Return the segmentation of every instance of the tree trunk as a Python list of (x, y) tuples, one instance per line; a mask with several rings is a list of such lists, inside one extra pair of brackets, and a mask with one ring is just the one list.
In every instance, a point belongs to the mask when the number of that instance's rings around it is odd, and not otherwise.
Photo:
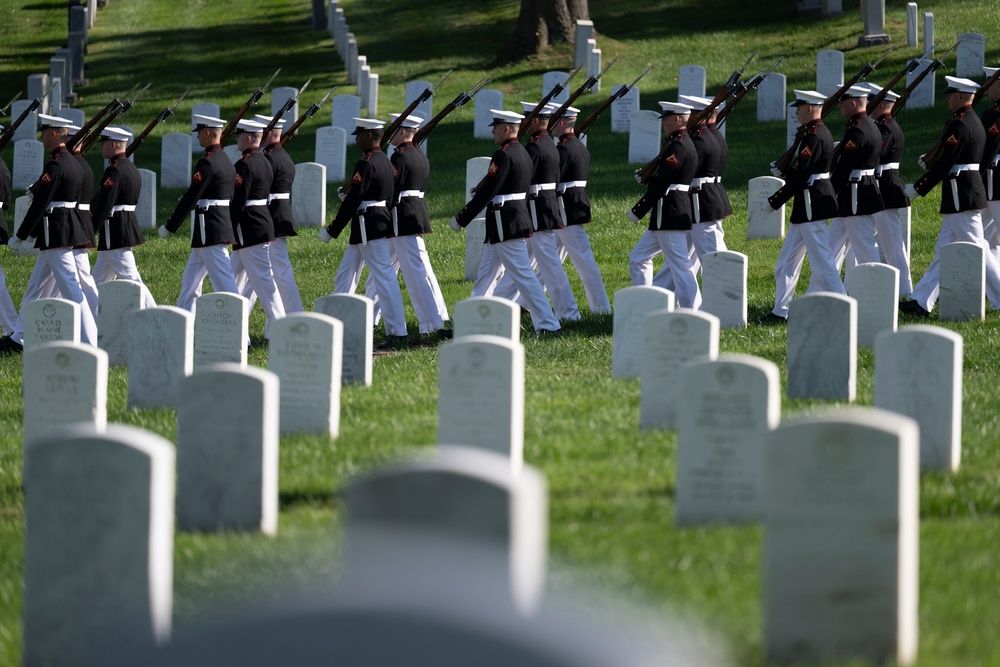
[(489, 67), (493, 67), (516, 61), (540, 52), (551, 44), (561, 42), (573, 44), (575, 35), (575, 20), (589, 18), (588, 0), (521, 0), (521, 9), (513, 34), (496, 59)]

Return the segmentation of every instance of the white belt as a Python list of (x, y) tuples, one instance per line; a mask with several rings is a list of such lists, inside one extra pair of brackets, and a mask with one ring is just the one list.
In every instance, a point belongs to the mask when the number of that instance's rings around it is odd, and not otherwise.
[(386, 207), (386, 200), (366, 200), (361, 202), (358, 207), (358, 212), (363, 212), (369, 208), (376, 207)]
[(78, 204), (76, 209), (83, 211), (89, 211), (90, 209), (90, 204)]
[(961, 172), (966, 171), (979, 171), (979, 164), (957, 164), (952, 166), (949, 172), (949, 176), (958, 176)]
[(495, 195), (492, 199), (490, 203), (495, 206), (501, 207), (509, 201), (518, 201), (526, 199), (526, 193), (501, 194)]
[(415, 190), (406, 190), (400, 192), (397, 198), (397, 204), (402, 198), (407, 197), (424, 198), (425, 194), (423, 191)]
[(266, 206), (268, 203), (268, 199), (258, 199), (256, 200), (248, 200), (245, 202), (245, 206)]
[(288, 200), (290, 197), (290, 193), (284, 192), (274, 193), (269, 194), (267, 200), (268, 204), (276, 200)]
[(138, 206), (135, 205), (114, 205), (111, 210), (111, 214), (112, 214), (124, 211), (129, 212), (134, 212)]
[(564, 193), (566, 190), (579, 187), (580, 188), (586, 187), (587, 181), (569, 181), (567, 182), (560, 182), (557, 186), (557, 193), (560, 194)]
[(868, 176), (875, 176), (876, 169), (859, 169), (851, 171), (849, 178), (850, 181), (860, 181), (863, 177)]
[(690, 190), (690, 185), (686, 184), (670, 184), (668, 187), (666, 192), (674, 191), (687, 192)]
[(831, 175), (828, 171), (824, 173), (820, 173), (814, 174), (810, 176), (807, 182), (807, 187), (812, 186), (816, 181), (823, 180), (828, 180)]
[(529, 185), (528, 195), (537, 196), (541, 191), (556, 190), (557, 184), (555, 183), (543, 183), (539, 184), (533, 184)]
[(699, 188), (706, 184), (711, 184), (721, 182), (721, 177), (714, 176), (712, 177), (704, 177), (694, 178), (691, 183), (691, 187), (695, 188)]
[(49, 212), (53, 211), (54, 209), (63, 208), (72, 209), (77, 207), (77, 201), (55, 201), (49, 203), (46, 210)]
[(900, 163), (896, 162), (897, 163), (887, 163), (878, 165), (876, 169), (876, 176), (881, 177), (883, 173), (887, 171), (898, 170), (900, 167)]
[(212, 199), (201, 199), (196, 202), (197, 209), (207, 210), (211, 207), (228, 207), (230, 204), (230, 200)]

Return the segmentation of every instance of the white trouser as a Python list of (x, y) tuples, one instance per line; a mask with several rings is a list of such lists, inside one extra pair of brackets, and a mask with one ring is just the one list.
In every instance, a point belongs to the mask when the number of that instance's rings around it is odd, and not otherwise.
[[(551, 230), (537, 231), (528, 241), (529, 260), (533, 269), (537, 268), (538, 278), (550, 297), (555, 315), (562, 321), (575, 321), (580, 319), (581, 315), (558, 253), (555, 232)], [(505, 273), (494, 291), (494, 295), (521, 303), (523, 302), (510, 274)]]
[(271, 326), (274, 321), (285, 316), (285, 312), (282, 301), (276, 286), (270, 262), (268, 243), (263, 243), (235, 250), (230, 254), (230, 262), (234, 276), (239, 273), (245, 274), (250, 288), (258, 297), (266, 316), (265, 338), (269, 339)]
[(662, 253), (664, 260), (664, 271), (671, 273), (675, 287), (676, 302), (679, 307), (698, 309), (701, 304), (701, 296), (689, 246), (689, 235), (687, 231), (679, 230), (663, 230), (655, 231), (646, 230), (629, 255), (630, 273), (634, 285), (653, 285), (652, 258)]
[(95, 317), (89, 306), (80, 283), (78, 261), (71, 248), (54, 248), (40, 252), (22, 299), (20, 311), (12, 338), (23, 345), (23, 323), (24, 309), (27, 304), (39, 298), (44, 298), (43, 293), (51, 289), (47, 283), (51, 280), (55, 288), (63, 298), (77, 303), (80, 307), (81, 343), (97, 346), (97, 326)]
[(776, 297), (773, 313), (787, 318), (789, 305), (793, 298), (805, 255), (809, 254), (811, 276), (808, 293), (823, 291), (846, 294), (839, 272), (834, 263), (833, 254), (828, 245), (828, 230), (825, 220), (804, 223), (790, 224), (775, 266)]
[(569, 256), (583, 284), (591, 313), (596, 314), (607, 314), (611, 312), (611, 307), (603, 279), (597, 264), (584, 225), (571, 225), (564, 228), (556, 230), (557, 248), (561, 261), (565, 261), (566, 256)]
[[(447, 313), (442, 318), (438, 296), (441, 292), (431, 266), (422, 236), (416, 235), (388, 238), (391, 263), (394, 271), (402, 271), (405, 285), (418, 320), (420, 333), (432, 333), (443, 328)], [(381, 307), (377, 287), (374, 281), (369, 280), (366, 285), (366, 295), (374, 301), (374, 324), (379, 323)]]
[(98, 251), (96, 260), (92, 270), (93, 278), (98, 285), (116, 279), (122, 279), (129, 280), (143, 284), (143, 308), (151, 308), (157, 306), (149, 290), (145, 287), (137, 268), (132, 248), (126, 247), (110, 250)]
[(1000, 263), (1000, 201), (989, 201), (987, 208), (983, 209), (984, 237), (992, 252)]
[(80, 285), (87, 303), (91, 309), (95, 322), (97, 321), (99, 296), (96, 282), (90, 271), (90, 265), (89, 254), (86, 249), (74, 249), (73, 252), (77, 267)]
[(192, 248), (182, 279), (181, 291), (177, 303), (177, 307), (193, 312), (195, 301), (202, 293), (202, 283), (207, 274), (211, 281), (213, 290), (217, 292), (229, 292), (235, 294), (239, 294), (225, 243), (199, 248)]
[(367, 265), (369, 269), (369, 282), (373, 281), (380, 297), (380, 306), (385, 322), (385, 333), (390, 336), (406, 336), (407, 332), (402, 295), (391, 261), (388, 243), (386, 239), (369, 240), (366, 244), (348, 244), (335, 277), (334, 286), (334, 293), (353, 293), (358, 283), (363, 268)]
[(951, 214), (943, 214), (941, 227), (936, 243), (933, 260), (913, 290), (911, 296), (919, 305), (928, 311), (932, 310), (938, 298), (939, 290), (940, 250), (945, 245), (957, 242), (967, 242), (974, 243), (984, 249), (986, 280), (986, 296), (993, 308), (1000, 307), (1000, 265), (983, 237), (982, 222), (982, 211), (977, 210)]
[(828, 235), (827, 244), (835, 257), (840, 257), (849, 243), (854, 255), (856, 264), (878, 262), (882, 261), (875, 240), (875, 224), (872, 215), (859, 215), (847, 217), (836, 217), (831, 220), (828, 229)]
[[(303, 308), (291, 265), (285, 237), (281, 237), (270, 243), (268, 250), (272, 273), (286, 315), (295, 312), (303, 312)], [(257, 295), (242, 264), (233, 264), (234, 275), (239, 293), (249, 300), (248, 306), (251, 311), (257, 300)]]
[[(696, 275), (701, 273), (701, 257), (708, 253), (727, 250), (722, 229), (722, 220), (693, 224), (688, 236), (689, 255)], [(652, 285), (675, 291), (675, 285), (669, 265), (665, 262), (660, 270), (653, 276)]]
[(890, 208), (876, 213), (872, 216), (878, 235), (878, 242), (887, 263), (899, 270), (899, 295), (908, 296), (912, 291), (912, 282), (909, 261), (903, 239), (898, 209)]
[[(530, 265), (526, 239), (520, 238), (498, 243), (487, 243), (484, 248), (476, 284), (495, 285), (503, 272), (509, 273), (530, 314), (535, 331), (546, 330), (560, 330), (560, 325), (550, 305), (540, 282)], [(474, 292), (472, 296), (483, 296)]]
[(18, 314), (6, 285), (5, 275), (1, 266), (0, 269), (0, 326), (6, 335), (12, 334), (17, 325)]

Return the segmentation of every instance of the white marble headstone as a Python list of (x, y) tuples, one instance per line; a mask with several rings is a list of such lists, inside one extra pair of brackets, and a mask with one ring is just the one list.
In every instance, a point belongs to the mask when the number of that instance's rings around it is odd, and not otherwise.
[(454, 338), (472, 335), (489, 335), (498, 336), (519, 343), (520, 333), (521, 307), (516, 303), (503, 299), (491, 297), (472, 297), (455, 303), (453, 315)]
[(632, 286), (617, 291), (614, 296), (613, 321), (613, 346), (612, 377), (616, 379), (621, 378), (641, 378), (645, 361), (643, 352), (646, 333), (646, 317), (652, 312), (665, 309), (673, 310), (675, 298), (674, 293), (662, 288), (649, 286)]
[(958, 47), (956, 53), (956, 76), (961, 77), (977, 79), (983, 76), (983, 67), (985, 63), (985, 35), (978, 33), (967, 32), (958, 35)]
[(279, 382), (277, 376), (263, 369), (226, 363), (199, 369), (181, 380), (177, 411), (177, 529), (203, 531), (240, 530), (259, 531), (271, 535), (276, 534), (278, 519), (278, 422)]
[(322, 164), (314, 162), (297, 163), (291, 196), (294, 222), (297, 226), (318, 227), (328, 224), (326, 217), (326, 167)]
[[(602, 72), (602, 50), (596, 47), (596, 40), (590, 40), (586, 43), (591, 47), (588, 51), (586, 65), (586, 73), (588, 77), (592, 76), (596, 77)], [(593, 93), (599, 93), (601, 88), (600, 79), (597, 79), (596, 84), (589, 90)]]
[(723, 354), (716, 360), (691, 363), (679, 369), (675, 382), (684, 389), (678, 393), (676, 505), (678, 525), (712, 522), (751, 522), (763, 519), (764, 469), (764, 436), (779, 424), (781, 409), (779, 368), (771, 361), (743, 354)]
[(112, 425), (103, 433), (84, 427), (71, 427), (63, 434), (33, 444), (26, 449), (24, 482), (26, 527), (24, 540), (23, 663), (27, 665), (88, 664), (94, 656), (95, 639), (110, 633), (144, 645), (169, 641), (172, 617), (175, 455), (172, 444), (160, 436), (132, 427)]
[(108, 360), (111, 365), (127, 364), (129, 359), (130, 343), (129, 327), (131, 314), (135, 311), (143, 308), (145, 287), (141, 283), (128, 280), (119, 279), (101, 283), (98, 287), (99, 298), (97, 324), (98, 328), (97, 345), (108, 353)]
[(247, 362), (248, 328), (249, 302), (242, 296), (224, 292), (214, 292), (197, 297), (195, 305), (194, 342), (194, 368), (198, 369), (212, 364), (232, 362), (245, 366)]
[(492, 139), (492, 129), (490, 126), (492, 119), (490, 109), (503, 109), (503, 94), (500, 90), (484, 89), (479, 92), (474, 99), (474, 130), (473, 134), (474, 138)]
[(25, 353), (37, 344), (52, 342), (80, 342), (81, 327), (80, 320), (80, 306), (74, 302), (60, 298), (44, 298), (30, 302), (23, 307), (24, 337), (23, 344)]
[(341, 359), (342, 363), (342, 384), (358, 384), (369, 387), (372, 382), (373, 320), (373, 303), (371, 299), (360, 295), (350, 294), (332, 294), (314, 300), (314, 311), (331, 317), (340, 321), (343, 326), (342, 334), (343, 348)]
[(173, 188), (185, 188), (189, 186), (192, 175), (192, 151), (191, 144), (198, 146), (197, 142), (189, 135), (180, 133), (168, 133), (162, 137), (161, 148), (160, 186), (166, 189)]
[(845, 286), (848, 295), (857, 300), (857, 344), (859, 348), (872, 349), (877, 335), (883, 331), (895, 331), (898, 319), (899, 285), (899, 271), (894, 267), (879, 263), (866, 263), (847, 268)]
[(640, 421), (640, 430), (672, 428), (676, 427), (680, 395), (687, 389), (678, 382), (677, 372), (684, 364), (693, 360), (713, 360), (718, 356), (719, 338), (719, 321), (714, 315), (686, 309), (652, 311), (645, 319), (645, 333), (642, 347)]
[(595, 36), (594, 25), (593, 21), (589, 20), (582, 20), (578, 19), (575, 23), (574, 56), (574, 68), (587, 65), (588, 50), (587, 45), (588, 40), (593, 40)]
[(343, 324), (332, 317), (318, 313), (296, 313), (275, 321), (272, 326), (268, 349), (268, 368), (280, 379), (280, 433), (312, 433), (335, 437), (339, 436), (341, 379), (341, 359), (343, 351)]
[(908, 2), (906, 5), (906, 21), (907, 47), (915, 47), (917, 44), (917, 35), (918, 31), (917, 24), (917, 16), (918, 6), (916, 2)]
[(706, 68), (700, 65), (689, 64), (680, 66), (678, 76), (678, 95), (684, 95), (704, 97), (706, 90)]
[(789, 308), (787, 342), (787, 395), (790, 400), (802, 398), (853, 402), (856, 388), (857, 336), (857, 301), (851, 297), (827, 292), (817, 292), (793, 299)]
[[(287, 87), (276, 87), (271, 90), (271, 115), (276, 114), (285, 104), (289, 100), (296, 96), (298, 92), (297, 88)], [(285, 121), (287, 127), (294, 123), (298, 116), (299, 104), (297, 100), (291, 107), (282, 117)]]
[[(9, 228), (9, 232), (11, 236), (15, 236), (23, 221), (31, 205), (32, 199), (30, 192), (15, 199), (12, 224)], [(33, 244), (29, 248), (27, 243), (21, 245), (21, 250), (13, 252), (14, 256), (37, 255), (39, 251)]]
[(758, 122), (786, 120), (786, 76), (772, 71), (757, 88), (757, 118)]
[[(560, 71), (550, 71), (543, 73), (541, 96), (543, 99), (556, 85), (561, 84), (565, 87), (568, 77), (568, 73)], [(561, 104), (567, 101), (569, 97), (570, 91), (564, 88), (560, 93), (554, 96), (550, 101), (556, 104)]]
[[(35, 99), (40, 99), (40, 106), (38, 109), (41, 113), (50, 114), (50, 110), (51, 100), (46, 96), (43, 100), (42, 97), (50, 87), (50, 77), (48, 73), (41, 73), (37, 74), (32, 74), (27, 77), (27, 88), (25, 99), (21, 101), (28, 104)], [(11, 115), (11, 123), (20, 116), (20, 112), (15, 112), (12, 104)], [(21, 112), (25, 108), (22, 105)]]
[[(405, 86), (405, 103), (407, 107), (422, 94), (434, 84), (430, 82), (422, 80), (408, 81)], [(433, 95), (416, 107), (415, 114), (426, 120), (433, 117)]]
[(925, 52), (931, 49), (934, 43), (934, 17), (932, 12), (925, 12), (923, 15), (923, 38), (924, 50)]
[(365, 95), (362, 99), (362, 103), (366, 111), (368, 117), (378, 117), (378, 105), (379, 75), (376, 73), (368, 73)]
[(223, 151), (230, 159), (234, 165), (242, 158), (242, 152), (236, 144), (229, 144), (223, 147)]
[[(367, 66), (367, 57), (363, 55), (357, 55), (347, 63), (348, 82), (355, 85), (359, 84), (361, 77), (361, 68)], [(362, 107), (364, 107), (364, 101), (362, 98)]]
[(100, 431), (105, 429), (107, 422), (108, 358), (105, 352), (92, 346), (73, 342), (53, 342), (36, 345), (25, 350), (23, 362), (23, 441), (26, 447), (70, 424), (88, 424)]
[[(905, 103), (906, 108), (929, 108), (934, 106), (935, 90), (935, 82), (936, 74), (930, 74), (912, 91), (910, 96)], [(915, 81), (918, 76), (933, 63), (933, 60), (926, 60), (925, 58), (915, 70), (907, 75), (907, 87)]]
[(519, 343), (494, 336), (471, 335), (457, 338), (439, 348), (439, 367), (438, 442), (443, 445), (456, 443), (490, 450), (507, 457), (514, 474), (520, 473), (523, 463), (524, 415), (524, 380), (525, 366), (524, 347)]
[(884, 410), (845, 408), (837, 412), (783, 424), (765, 437), (765, 516), (763, 578), (764, 639), (768, 663), (834, 663), (853, 659), (909, 665), (915, 659), (918, 629), (919, 475), (918, 427), (912, 420)]
[(361, 115), (361, 99), (356, 95), (338, 94), (333, 97), (331, 103), (331, 125), (343, 129), (348, 136), (355, 130), (355, 124), (352, 119)]
[(787, 107), (786, 134), (786, 149), (791, 147), (795, 141), (796, 134), (801, 124), (798, 119), (796, 109), (791, 103)]
[(322, 165), (326, 168), (326, 179), (328, 183), (344, 181), (346, 174), (346, 160), (347, 134), (343, 128), (332, 126), (318, 128), (316, 132), (315, 147), (315, 162)]
[(940, 266), (939, 321), (959, 321), (970, 320), (981, 321), (985, 319), (985, 251), (979, 245), (967, 242), (957, 242), (944, 245), (940, 250)]
[[(464, 275), (466, 280), (475, 280), (484, 250), (484, 244), (486, 239), (485, 224), (485, 209), (476, 215), (478, 216), (465, 228), (465, 254)], [(486, 175), (491, 161), (491, 157), (476, 157), (466, 161), (466, 180), (465, 199), (467, 204), (473, 197), (469, 190), (479, 184)]]
[(844, 83), (844, 53), (836, 50), (823, 50), (818, 53), (816, 59), (816, 90), (825, 96), (829, 96), (836, 92)]
[[(85, 111), (81, 109), (71, 108), (64, 108), (59, 111), (58, 116), (72, 120), (74, 125), (81, 126), (81, 127), (87, 122), (87, 116)], [(130, 132), (134, 131), (130, 128), (124, 128), (124, 126), (119, 125)], [(132, 144), (132, 139), (130, 138), (127, 144), (128, 145)]]
[(768, 199), (784, 185), (784, 180), (771, 176), (763, 176), (750, 179), (748, 183), (748, 239), (783, 239), (785, 232), (785, 204), (776, 211), (771, 210)]
[[(612, 133), (627, 133), (630, 131), (632, 114), (640, 110), (640, 90), (638, 86), (633, 86), (627, 93), (614, 101), (611, 106), (611, 129)], [(615, 91), (619, 89), (628, 84), (621, 84), (615, 87)]]
[(628, 149), (628, 160), (629, 164), (640, 163), (645, 164), (657, 157), (661, 148), (661, 123), (659, 112), (650, 110), (640, 110), (633, 113), (630, 118), (630, 125)]
[(11, 186), (14, 191), (24, 190), (41, 177), (45, 162), (45, 153), (44, 145), (39, 141), (31, 139), (17, 140), (14, 146), (14, 155), (12, 167), (12, 179)]
[(148, 169), (138, 168), (141, 180), (141, 188), (136, 210), (136, 215), (140, 228), (157, 228), (156, 208), (157, 204), (157, 176), (156, 172)]
[(130, 352), (128, 368), (128, 390), (127, 403), (129, 408), (177, 408), (179, 381), (193, 372), (194, 336), (194, 315), (185, 310), (171, 306), (162, 306), (153, 308), (135, 310), (131, 315), (129, 332), (130, 340)]
[(748, 267), (748, 256), (734, 251), (718, 251), (702, 255), (702, 292), (703, 302), (700, 310), (718, 317), (721, 329), (733, 328), (738, 329), (746, 328), (748, 313), (748, 291), (747, 287)]

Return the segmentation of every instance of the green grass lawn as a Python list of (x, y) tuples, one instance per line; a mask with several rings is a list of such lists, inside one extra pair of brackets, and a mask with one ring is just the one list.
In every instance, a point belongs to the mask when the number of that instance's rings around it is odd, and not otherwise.
[[(537, 340), (526, 331), (525, 460), (545, 472), (550, 488), (552, 587), (581, 583), (608, 588), (651, 605), (693, 611), (719, 630), (741, 665), (762, 665), (760, 527), (674, 527), (675, 434), (638, 431), (639, 382), (611, 380), (611, 318), (588, 316), (582, 286), (571, 268), (567, 271), (586, 317), (560, 338)], [(282, 437), (280, 467), (281, 514), (279, 536), (178, 534), (175, 543), (175, 609), (179, 620), (231, 602), (263, 585), (338, 576), (340, 489), (348, 477), (436, 439), (437, 349), (421, 348), (375, 360), (374, 387), (344, 389), (340, 438)], [(328, 32), (311, 30), (310, 0), (259, 0), (253, 3), (221, 3), (202, 0), (113, 0), (97, 16), (79, 106), (92, 113), (138, 81), (154, 85), (122, 122), (138, 130), (185, 89), (191, 91), (175, 116), (159, 126), (136, 155), (137, 165), (159, 171), (159, 136), (188, 129), (191, 103), (217, 101), (227, 117), (279, 66), (284, 69), (274, 85), (298, 86), (313, 77), (300, 109), (346, 78)], [(963, 464), (956, 475), (924, 475), (921, 482), (920, 665), (1000, 665), (1000, 599), (1000, 418), (995, 406), (1000, 315), (991, 311), (983, 324), (944, 324), (965, 339)], [(577, 103), (587, 114), (616, 83), (631, 81), (650, 63), (654, 69), (641, 83), (643, 109), (676, 96), (678, 66), (695, 62), (707, 66), (710, 91), (757, 48), (756, 72), (781, 54), (789, 88), (814, 88), (814, 53), (830, 47), (845, 51), (847, 77), (882, 50), (856, 48), (861, 28), (857, 0), (845, 2), (846, 14), (828, 19), (798, 18), (793, 0), (762, 6), (730, 0), (651, 0), (641, 5), (623, 0), (592, 0), (591, 9), (605, 61), (620, 56), (600, 92)], [(405, 80), (437, 80), (448, 69), (456, 70), (437, 93), (436, 110), (480, 79), (515, 23), (517, 0), (440, 0), (432, 5), (398, 0), (341, 0), (361, 51), (380, 78), (379, 116), (402, 109)], [(0, 664), (19, 664), (22, 551), (24, 522), (21, 486), (21, 358), (3, 357), (0, 365)], [(727, 124), (731, 154), (726, 182), (736, 213), (725, 224), (729, 248), (749, 255), (750, 319), (770, 311), (774, 295), (773, 268), (781, 242), (746, 240), (746, 183), (784, 150), (785, 123), (756, 123), (755, 96), (749, 95)], [(491, 141), (471, 139), (472, 104), (448, 117), (429, 140), (432, 174), (427, 200), (436, 230), (426, 242), (448, 304), (468, 297), (471, 285), (463, 280), (463, 240), (446, 226), (464, 202), (465, 160), (493, 152)], [(643, 231), (624, 216), (641, 193), (626, 162), (627, 136), (611, 134), (605, 117), (589, 133), (594, 162), (588, 186), (596, 219), (588, 229), (609, 293), (628, 286), (627, 253)], [(65, 37), (66, 5), (62, 0), (8, 0), (0, 10), (0, 99), (7, 101), (31, 73), (48, 71), (48, 58)], [(960, 32), (987, 34), (987, 64), (1000, 63), (1000, 16), (989, 2), (925, 0), (919, 10), (934, 12), (937, 35), (946, 49)], [(138, 266), (158, 303), (175, 303), (189, 247), (183, 230), (166, 242), (149, 229), (149, 242), (136, 251)], [(308, 228), (289, 243), (304, 304), (330, 292), (347, 236), (324, 246)], [(572, 48), (564, 45), (531, 60), (488, 72), (510, 108), (539, 97), (541, 72), (571, 65)], [(173, 439), (176, 427), (173, 412), (126, 409), (126, 371), (114, 367), (109, 378), (108, 420), (139, 426)], [(902, 176), (911, 183), (919, 174), (915, 158), (934, 142), (947, 113), (942, 100), (935, 109), (903, 111), (899, 119), (909, 141)], [(756, 327), (721, 333), (720, 351), (750, 353), (773, 361), (785, 372), (785, 329)], [(930, 262), (939, 223), (936, 191), (913, 208), (913, 263), (915, 280)], [(905, 1), (887, 0), (887, 32), (901, 45), (870, 79), (883, 84), (922, 48), (905, 48)], [(297, 162), (313, 160), (315, 129), (329, 121), (329, 105), (287, 145)], [(15, 303), (25, 288), (33, 260), (4, 254), (2, 261)], [(872, 405), (873, 355), (863, 349), (858, 355), (858, 405)], [(181, 190), (158, 192), (158, 219), (165, 220)], [(785, 400), (785, 418), (830, 404)], [(251, 315), (251, 338), (262, 341), (264, 321), (259, 307)], [(266, 367), (266, 350), (256, 346), (249, 363)], [(330, 187), (328, 214), (339, 204)], [(841, 121), (829, 117), (835, 136)], [(88, 156), (99, 169), (98, 150)]]

